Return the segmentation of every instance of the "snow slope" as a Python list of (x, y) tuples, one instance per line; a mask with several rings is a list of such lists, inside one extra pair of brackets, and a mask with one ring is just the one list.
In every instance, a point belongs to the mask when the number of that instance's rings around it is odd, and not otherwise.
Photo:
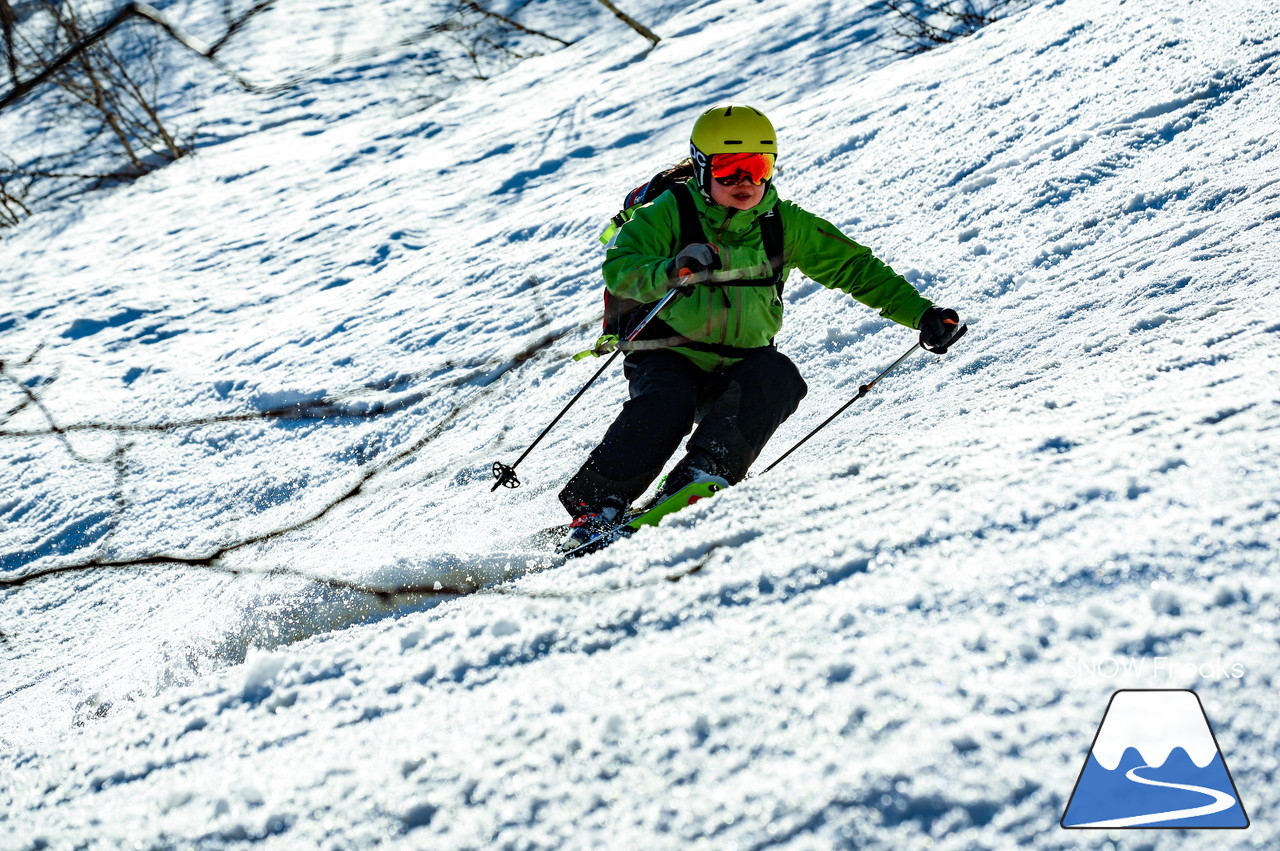
[[(199, 153), (134, 184), (38, 214), (0, 241), (0, 413), (0, 577), (73, 562), (224, 552), (223, 569), (290, 571), (383, 587), (480, 587), (473, 595), (372, 596), (284, 574), (253, 576), (174, 566), (93, 570), (41, 578), (0, 596), (0, 846), (272, 847), (1096, 847), (1107, 834), (1062, 831), (1057, 824), (1114, 688), (1191, 687), (1199, 693), (1253, 825), (1245, 832), (1110, 832), (1114, 847), (1275, 846), (1278, 597), (1280, 256), (1280, 12), (1241, 2), (1074, 0), (1039, 5), (942, 50), (895, 60), (878, 40), (893, 22), (859, 3), (718, 0), (687, 4), (632, 1), (624, 6), (665, 38), (655, 49), (590, 3), (531, 5), (529, 24), (583, 38), (421, 111), (412, 57), (393, 50), (264, 97), (210, 79), (190, 117), (203, 128)], [(969, 321), (970, 335), (945, 358), (916, 357), (784, 464), (598, 555), (557, 567), (519, 545), (523, 534), (562, 519), (554, 494), (598, 437), (626, 391), (618, 374), (588, 397), (520, 467), (524, 488), (489, 494), (489, 464), (513, 460), (592, 371), (567, 359), (594, 339), (599, 289), (595, 237), (627, 189), (681, 154), (699, 107), (732, 97), (764, 107), (780, 130), (780, 192), (830, 219)], [(761, 469), (912, 343), (915, 335), (795, 274), (779, 346), (799, 363), (811, 393), (762, 458)], [(265, 72), (312, 65), (326, 14), (351, 17), (355, 4), (301, 5), (249, 29), (228, 61)], [(386, 4), (361, 45), (394, 32), (412, 4)], [(326, 419), (260, 416), (322, 400)], [(217, 6), (172, 4), (194, 22)]]

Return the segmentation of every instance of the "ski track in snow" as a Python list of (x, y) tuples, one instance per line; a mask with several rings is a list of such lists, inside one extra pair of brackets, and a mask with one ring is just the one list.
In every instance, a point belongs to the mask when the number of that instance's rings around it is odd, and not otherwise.
[[(1280, 370), (1280, 11), (1242, 3), (1045, 1), (947, 47), (906, 59), (882, 49), (893, 21), (861, 3), (628, 0), (625, 9), (664, 36), (656, 50), (589, 1), (531, 3), (518, 14), (530, 26), (580, 39), (422, 109), (421, 54), (397, 40), (423, 23), (417, 3), (309, 5), (292, 0), (245, 29), (220, 58), (265, 83), (317, 68), (293, 90), (250, 96), (184, 58), (165, 103), (198, 133), (199, 153), (132, 184), (41, 211), (0, 240), (0, 431), (39, 432), (49, 425), (19, 385), (35, 391), (58, 424), (191, 422), (161, 431), (0, 435), (0, 576), (86, 559), (205, 553), (323, 516), (226, 556), (238, 576), (174, 567), (67, 573), (0, 594), (0, 847), (363, 847), (1070, 848), (1273, 847), (1277, 828), (1259, 817), (1246, 832), (1071, 833), (1057, 827), (1099, 713), (1114, 688), (1191, 687), (1200, 693), (1250, 814), (1277, 807), (1277, 704)], [(557, 566), (520, 543), (563, 517), (555, 498), (626, 394), (619, 374), (603, 379), (520, 467), (522, 489), (489, 494), (491, 462), (511, 462), (591, 373), (567, 358), (595, 338), (600, 289), (596, 237), (626, 190), (682, 154), (697, 110), (726, 98), (759, 104), (780, 128), (779, 191), (870, 246), (932, 299), (959, 308), (972, 330), (949, 356), (913, 358), (785, 463), (596, 555)], [(756, 465), (764, 467), (908, 347), (915, 336), (793, 272), (779, 346), (799, 364), (811, 392)], [(274, 567), (381, 588), (437, 583), (475, 593), (377, 598), (268, 572)], [(216, 31), (222, 4), (185, 0), (164, 9), (199, 34)], [(325, 419), (202, 420), (322, 401), (335, 406)], [(31, 117), (4, 115), (5, 148), (37, 143)], [(1146, 665), (1111, 678), (1076, 664), (1119, 659)], [(1242, 665), (1243, 677), (1185, 672), (1219, 663)]]

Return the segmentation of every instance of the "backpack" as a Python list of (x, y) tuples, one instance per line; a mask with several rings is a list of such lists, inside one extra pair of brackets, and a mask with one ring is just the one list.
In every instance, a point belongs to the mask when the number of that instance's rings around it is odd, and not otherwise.
[[(611, 218), (610, 225), (599, 239), (606, 245), (611, 243), (618, 230), (632, 218), (637, 208), (656, 199), (665, 192), (674, 192), (680, 220), (680, 231), (670, 253), (673, 257), (682, 247), (707, 241), (689, 184), (694, 175), (694, 164), (688, 161), (659, 173), (627, 194), (621, 211)], [(780, 300), (783, 292), (783, 235), (781, 219), (776, 206), (758, 218), (764, 248), (772, 266), (773, 274), (768, 278), (721, 282), (721, 286), (773, 286)], [(606, 287), (604, 294), (603, 335), (626, 337), (634, 326), (657, 302), (644, 303), (614, 295)], [(650, 339), (678, 336), (666, 323), (656, 319), (646, 326), (638, 339)], [(712, 351), (730, 356), (742, 356), (743, 350), (727, 346), (694, 342), (680, 343), (688, 348)]]

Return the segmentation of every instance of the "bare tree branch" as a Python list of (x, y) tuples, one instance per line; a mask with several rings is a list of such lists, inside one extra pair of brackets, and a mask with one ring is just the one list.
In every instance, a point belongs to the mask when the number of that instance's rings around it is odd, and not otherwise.
[(1028, 6), (1034, 0), (882, 0), (881, 6), (901, 18), (906, 24), (894, 30), (894, 34), (905, 40), (905, 45), (894, 51), (911, 56), (969, 35), (998, 20), (1007, 13), (1021, 6)]
[[(193, 145), (168, 127), (157, 108), (160, 74), (155, 65), (155, 49), (141, 50), (143, 66), (127, 62), (104, 40), (132, 21), (145, 23), (208, 61), (242, 89), (255, 94), (271, 94), (293, 88), (314, 75), (341, 62), (369, 58), (387, 49), (385, 45), (347, 57), (338, 52), (332, 60), (272, 85), (260, 85), (242, 76), (218, 58), (219, 51), (254, 18), (274, 6), (276, 0), (258, 0), (242, 13), (233, 12), (233, 0), (224, 0), (222, 11), (226, 30), (210, 44), (184, 31), (146, 2), (129, 2), (99, 25), (90, 25), (78, 11), (77, 0), (52, 0), (37, 7), (54, 22), (51, 27), (18, 27), (11, 0), (0, 0), (0, 20), (11, 88), (0, 97), (0, 112), (17, 104), (45, 85), (55, 85), (63, 96), (59, 105), (71, 104), (78, 114), (92, 116), (93, 136), (76, 151), (56, 154), (54, 164), (14, 163), (15, 180), (0, 172), (0, 227), (15, 225), (31, 212), (34, 203), (52, 197), (58, 190), (33, 191), (32, 177), (53, 180), (129, 180), (188, 154)], [(394, 46), (414, 46), (439, 37), (456, 43), (456, 48), (425, 53), (426, 75), (444, 79), (444, 90), (417, 99), (420, 104), (442, 101), (453, 79), (486, 79), (531, 54), (517, 49), (520, 36), (531, 36), (567, 46), (574, 42), (534, 29), (489, 9), (479, 0), (451, 0), (446, 18), (396, 42)], [(104, 175), (83, 175), (92, 169), (74, 167), (89, 155), (94, 138), (100, 140), (95, 155), (103, 155), (101, 142), (109, 139), (120, 165), (103, 169)], [(55, 106), (49, 106), (49, 122), (66, 120)], [(470, 72), (456, 75), (450, 69), (458, 63), (466, 63)], [(33, 72), (23, 80), (24, 64)]]
[(18, 85), (18, 69), (14, 30), (16, 23), (16, 17), (8, 0), (0, 0), (0, 38), (5, 54), (11, 85), (15, 87)]
[(261, 0), (255, 5), (239, 16), (229, 21), (226, 32), (209, 46), (207, 56), (211, 58), (242, 28), (258, 15), (273, 6), (276, 0)]
[(609, 0), (598, 0), (601, 4), (638, 33), (650, 41), (655, 46), (661, 41), (660, 37), (625, 13)]
[(253, 87), (215, 58), (216, 51), (224, 46), (230, 36), (251, 18), (271, 6), (275, 0), (264, 0), (253, 7), (233, 24), (233, 28), (213, 45), (209, 45), (172, 24), (155, 8), (145, 3), (133, 2), (122, 8), (105, 23), (67, 48), (40, 72), (26, 81), (16, 82), (12, 90), (0, 99), (0, 111), (12, 105), (43, 84), (91, 47), (105, 38), (122, 25), (137, 17), (158, 26), (180, 44), (214, 63), (244, 88)]
[(565, 46), (572, 46), (574, 42), (564, 40), (549, 34), (529, 28), (505, 16), (482, 7), (476, 0), (465, 0), (463, 5), (481, 14), (498, 20), (510, 27), (519, 31), (532, 35), (555, 41)]

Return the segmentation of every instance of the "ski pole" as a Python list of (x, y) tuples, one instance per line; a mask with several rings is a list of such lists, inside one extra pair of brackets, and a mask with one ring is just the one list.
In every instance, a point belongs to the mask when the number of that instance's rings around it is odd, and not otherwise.
[[(960, 324), (941, 347), (927, 346), (920, 342), (916, 343), (902, 355), (868, 383), (861, 386), (855, 396), (762, 471), (763, 474), (774, 468), (819, 431), (829, 424), (852, 405), (863, 397), (885, 377), (914, 354), (918, 348), (937, 354), (946, 354), (947, 348), (966, 334), (968, 325)], [(945, 324), (956, 325), (955, 321), (947, 319)]]
[[(496, 460), (491, 468), (496, 481), (491, 490), (491, 494), (501, 486), (513, 489), (521, 485), (514, 470), (541, 441), (586, 391), (608, 368), (622, 350), (619, 348), (614, 350), (609, 358), (525, 450), (513, 465), (508, 466)], [(623, 342), (632, 342), (647, 325), (677, 296), (683, 293), (686, 287), (691, 286), (691, 275), (682, 275), (675, 287), (671, 288), (628, 335)]]
[(860, 386), (858, 393), (808, 434), (762, 471), (766, 473), (778, 465), (797, 449), (834, 420), (856, 402), (862, 398), (886, 376), (910, 357), (921, 347), (918, 342), (868, 383)]

